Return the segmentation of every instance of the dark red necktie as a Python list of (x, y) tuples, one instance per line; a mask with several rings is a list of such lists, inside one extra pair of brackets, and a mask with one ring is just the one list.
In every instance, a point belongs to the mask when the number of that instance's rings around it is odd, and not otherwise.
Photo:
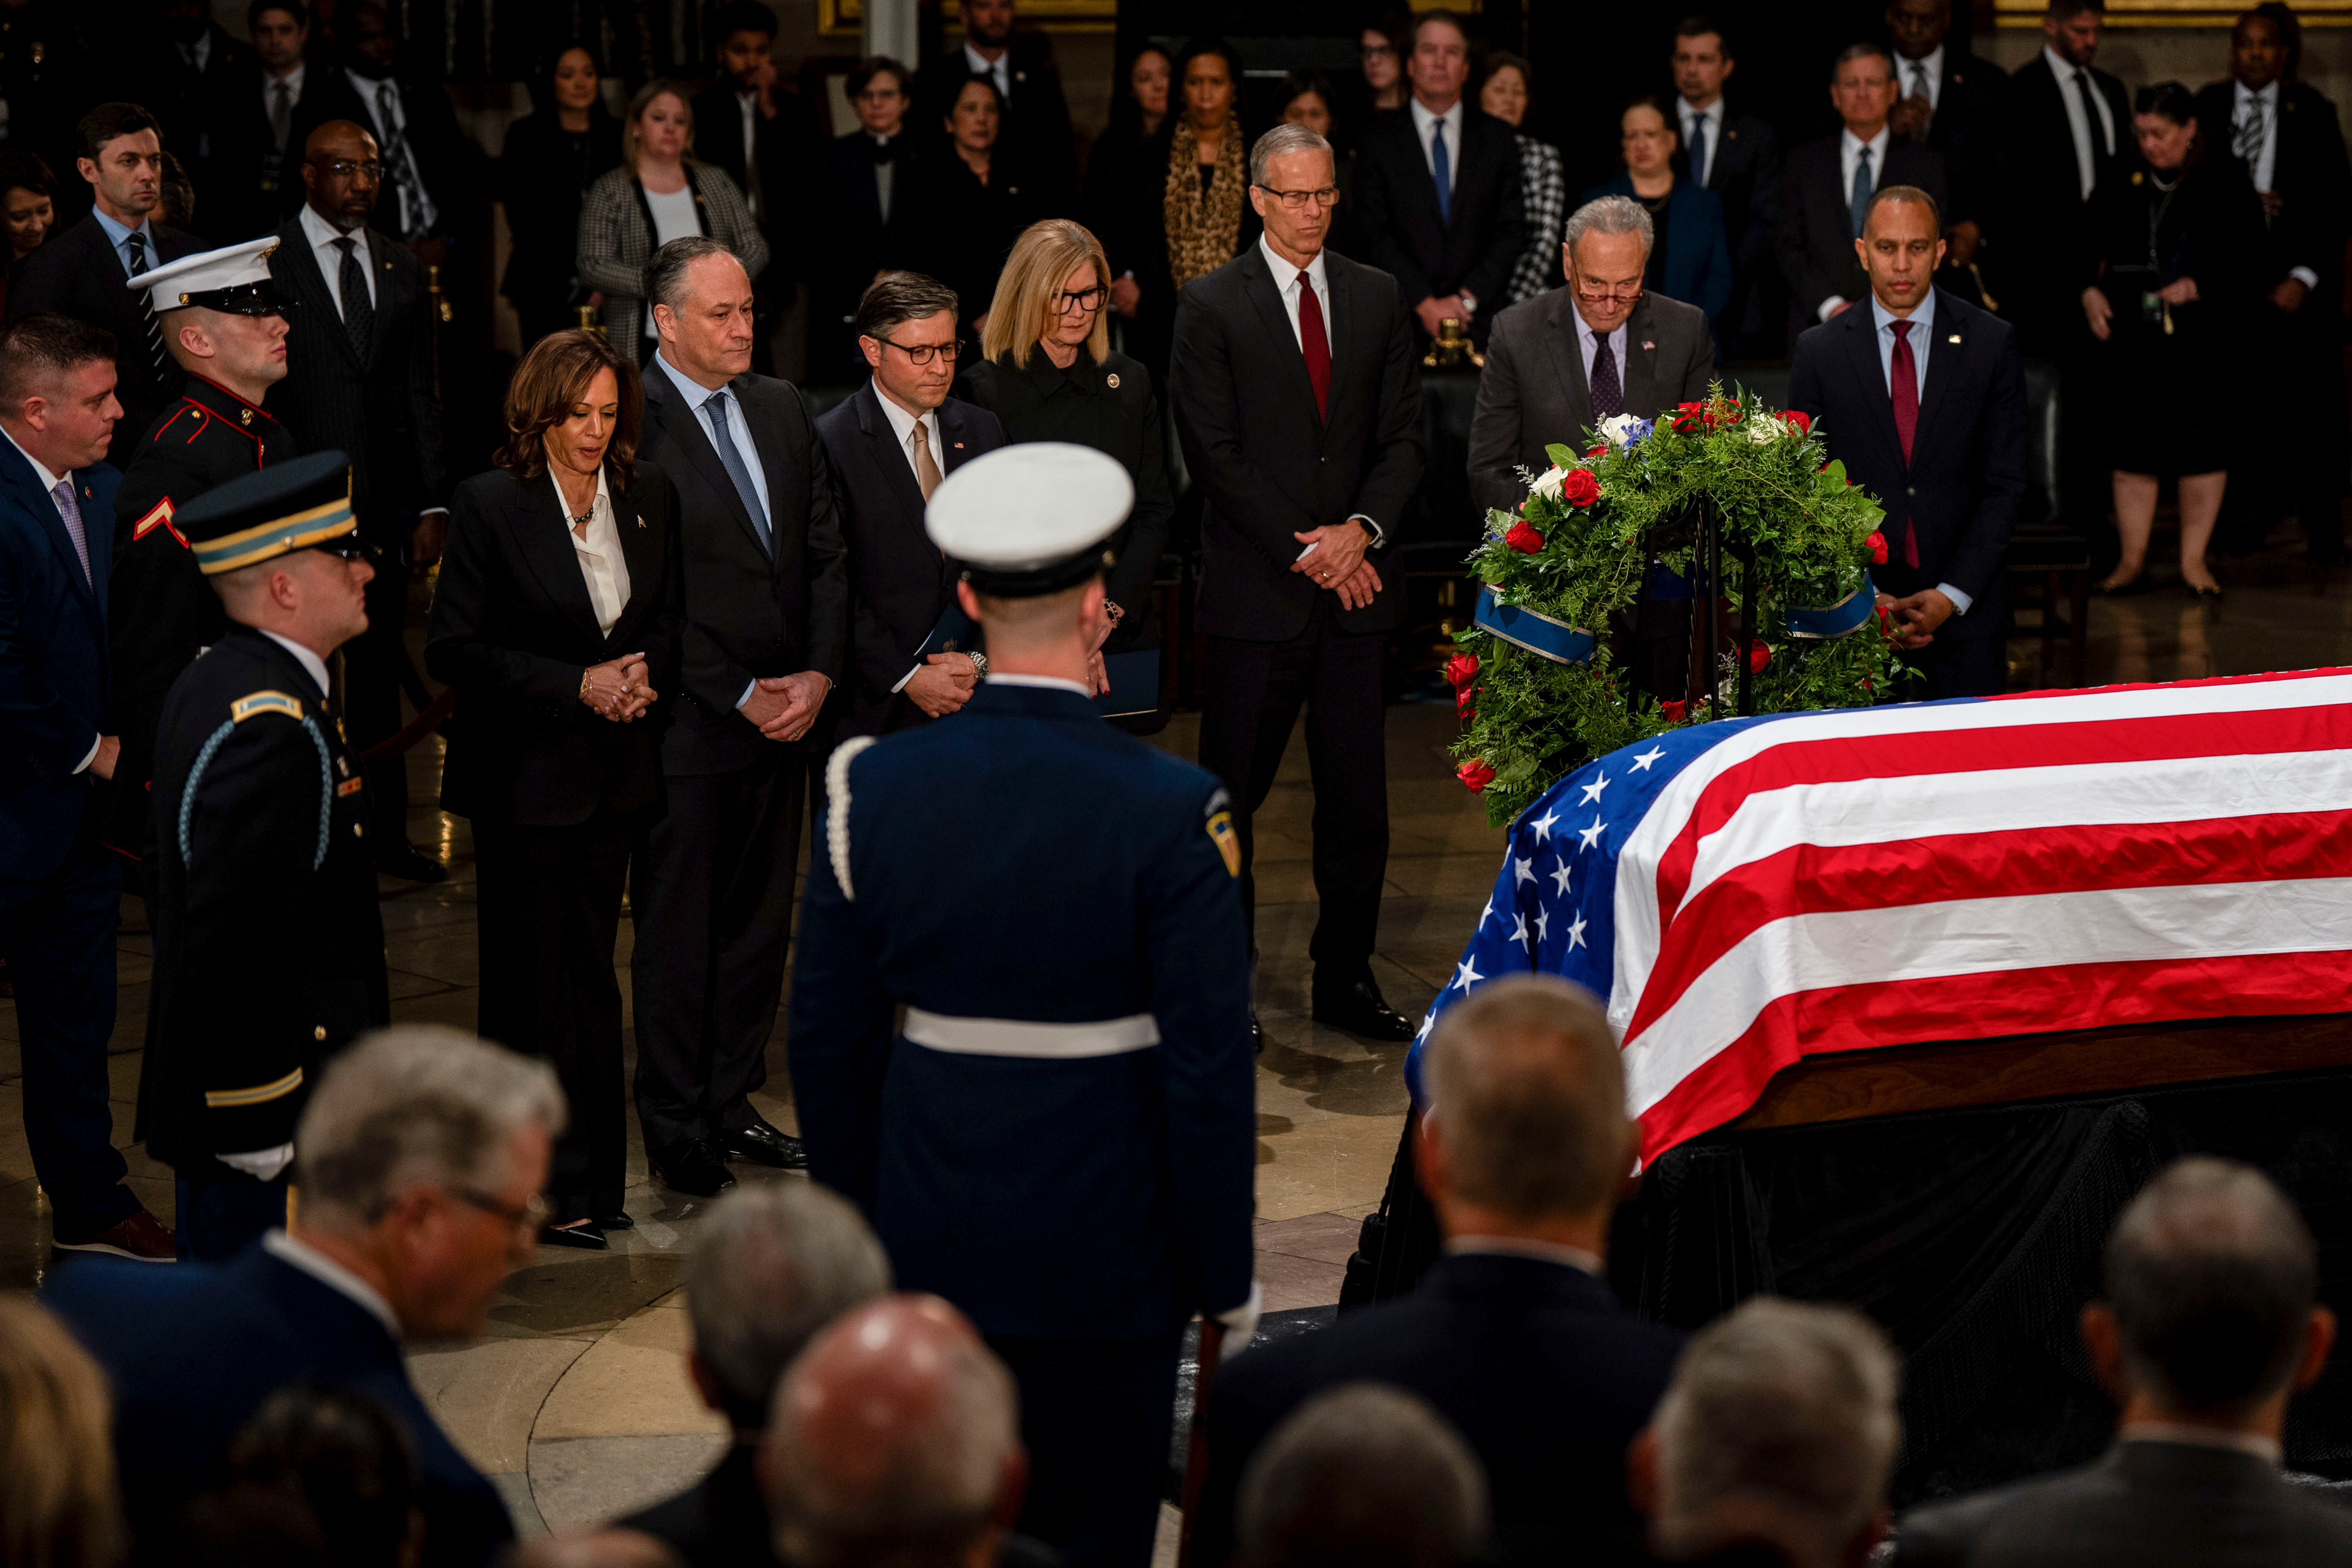
[[(1890, 387), (1893, 415), (1906, 467), (1910, 465), (1919, 410), (1916, 367), (1906, 335), (1913, 323), (1906, 319), (1889, 322), (1895, 336), (1890, 370)], [(1915, 569), (1919, 565), (1916, 536), (1916, 524), (1906, 512), (1903, 551), (1906, 565)]]
[(1309, 276), (1304, 269), (1298, 273), (1299, 303), (1298, 319), (1302, 350), (1320, 420), (1327, 418), (1330, 377), (1330, 356), (1322, 308)]

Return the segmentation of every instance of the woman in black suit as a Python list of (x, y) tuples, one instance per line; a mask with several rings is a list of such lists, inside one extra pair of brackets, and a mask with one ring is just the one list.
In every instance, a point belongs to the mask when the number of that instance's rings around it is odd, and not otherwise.
[[(1032, 225), (1018, 238), (1001, 275), (982, 340), (982, 357), (965, 372), (956, 392), (961, 398), (996, 413), (1011, 443), (1054, 441), (1087, 445), (1118, 459), (1136, 485), (1136, 504), (1129, 521), (1111, 544), (1118, 559), (1105, 584), (1114, 628), (1096, 657), (1097, 690), (1108, 693), (1103, 657), (1150, 651), (1159, 646), (1150, 618), (1154, 578), (1175, 506), (1165, 458), (1161, 413), (1150, 373), (1140, 361), (1109, 349), (1107, 313), (1108, 267), (1102, 244), (1086, 227), (1066, 219), (1048, 219)], [(1137, 727), (1148, 726), (1158, 706), (1154, 686)]]
[(625, 1228), (625, 1100), (614, 943), (630, 845), (661, 791), (656, 734), (644, 715), (677, 682), (681, 611), (675, 487), (656, 465), (635, 461), (643, 408), (637, 369), (599, 336), (572, 328), (545, 337), (526, 355), (506, 395), (507, 440), (493, 468), (457, 488), (425, 650), (426, 668), (458, 693), (441, 803), (472, 821), (478, 863), (481, 986), (478, 1026), (484, 1036), (551, 1061), (572, 1109), (549, 1178), (547, 1243), (604, 1249), (605, 1228)]
[(576, 324), (575, 308), (589, 300), (576, 276), (577, 228), (584, 192), (598, 177), (622, 162), (622, 127), (602, 104), (598, 66), (587, 46), (574, 43), (557, 53), (550, 77), (537, 95), (539, 108), (509, 129), (499, 163), (499, 183), (514, 245), (500, 288), (518, 312), (525, 349), (550, 333)]
[(1008, 160), (995, 158), (1002, 125), (1003, 101), (991, 77), (978, 74), (961, 84), (943, 122), (948, 140), (930, 148), (916, 167), (908, 214), (915, 230), (908, 247), (918, 268), (957, 290), (963, 330), (968, 338), (976, 338), (1010, 246), (1028, 223), (1037, 201), (1016, 182)]

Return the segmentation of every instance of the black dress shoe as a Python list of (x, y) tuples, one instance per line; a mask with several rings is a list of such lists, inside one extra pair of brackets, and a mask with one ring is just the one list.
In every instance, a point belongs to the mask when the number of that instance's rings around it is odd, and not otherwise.
[(438, 861), (426, 857), (413, 847), (404, 844), (377, 860), (375, 869), (381, 873), (420, 883), (437, 883), (446, 880), (447, 869)]
[(562, 1226), (551, 1225), (542, 1228), (539, 1237), (541, 1245), (581, 1249), (605, 1250), (608, 1247), (607, 1239), (595, 1220)]
[(1336, 1027), (1370, 1040), (1403, 1042), (1412, 1040), (1415, 1030), (1412, 1022), (1388, 1007), (1374, 982), (1367, 977), (1339, 991), (1317, 991), (1312, 1010), (1313, 1021)]
[(802, 1141), (761, 1120), (743, 1131), (722, 1133), (720, 1142), (725, 1153), (776, 1168), (790, 1169), (804, 1168), (809, 1162)]
[(615, 1210), (610, 1213), (593, 1217), (594, 1225), (604, 1230), (626, 1230), (634, 1228), (635, 1219), (624, 1211)]
[(1265, 1046), (1265, 1037), (1262, 1025), (1253, 1008), (1250, 1016), (1250, 1029), (1253, 1040), (1255, 1053), (1262, 1055)]
[(735, 1186), (735, 1179), (726, 1166), (720, 1150), (709, 1141), (696, 1139), (651, 1158), (650, 1163), (664, 1184), (676, 1191), (696, 1197), (711, 1197)]

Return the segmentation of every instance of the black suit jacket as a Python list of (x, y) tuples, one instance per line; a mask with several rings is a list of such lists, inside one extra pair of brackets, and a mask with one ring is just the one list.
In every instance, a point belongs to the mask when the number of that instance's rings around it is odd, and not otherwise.
[(1415, 345), (1398, 279), (1328, 250), (1323, 252), (1330, 304), (1327, 331), (1331, 361), (1328, 413), (1319, 419), (1303, 354), (1262, 248), (1253, 246), (1238, 258), (1184, 287), (1178, 300), (1171, 386), (1178, 432), (1188, 468), (1204, 497), (1200, 625), (1208, 635), (1284, 642), (1305, 631), (1322, 587), (1291, 569), (1302, 547), (1294, 535), (1363, 515), (1375, 520), (1387, 539), (1370, 557), (1383, 586), (1368, 607), (1339, 612), (1339, 624), (1349, 632), (1385, 632), (1401, 623), (1405, 607), (1401, 574), (1391, 569), (1409, 504), (1418, 492), (1425, 464)]
[[(1733, 260), (1734, 295), (1718, 320), (1724, 338), (1730, 342), (1762, 329), (1767, 321), (1759, 292), (1772, 272), (1779, 225), (1783, 158), (1777, 133), (1769, 120), (1727, 110), (1717, 144), (1710, 149), (1705, 187), (1717, 193), (1723, 204), (1726, 232)], [(1675, 105), (1676, 125), (1680, 125), (1681, 106)]]
[(1604, 1281), (1562, 1263), (1521, 1257), (1471, 1254), (1442, 1258), (1411, 1296), (1343, 1317), (1328, 1330), (1255, 1348), (1220, 1369), (1208, 1413), (1208, 1466), (1188, 1568), (1223, 1568), (1234, 1546), (1234, 1509), (1241, 1476), (1265, 1437), (1307, 1399), (1348, 1382), (1373, 1379), (1427, 1399), (1457, 1429), (1486, 1469), (1495, 1532), (1489, 1557), (1503, 1561), (1583, 1561), (1593, 1539), (1622, 1539), (1639, 1528), (1625, 1493), (1625, 1451), (1666, 1386), (1683, 1336), (1624, 1312)]
[[(1995, 204), (1985, 267), (2005, 315), (2018, 323), (2029, 352), (2043, 356), (2072, 340), (2087, 340), (2078, 296), (2097, 271), (2089, 200), (2084, 198), (2063, 89), (2044, 54), (2040, 53), (2010, 76), (2004, 89), (1993, 145)], [(2108, 106), (2116, 145), (2101, 155), (2095, 132), (2095, 191), (2127, 175), (2137, 163), (2129, 98), (2118, 78), (2093, 68), (2092, 83)]]
[[(433, 233), (447, 237), (478, 238), (488, 221), (486, 161), (460, 127), (446, 92), (436, 85), (395, 83), (404, 120), (404, 135), (419, 179), (436, 210)], [(289, 141), (289, 161), (299, 164), (309, 132), (329, 120), (349, 120), (370, 131), (382, 147), (385, 135), (376, 118), (373, 94), (362, 99), (341, 64), (321, 61), (309, 68), (320, 78), (315, 84), (306, 79), (304, 96)], [(373, 224), (390, 233), (402, 220), (387, 177), (381, 193)], [(299, 172), (294, 172), (297, 203), (300, 194)]]
[[(2265, 287), (2284, 278), (2296, 267), (2310, 268), (2319, 279), (2299, 314), (2331, 322), (2340, 317), (2347, 226), (2352, 226), (2352, 173), (2336, 107), (2324, 94), (2304, 83), (2284, 82), (2280, 85), (2272, 184), (2281, 204), (2277, 219), (2270, 225)], [(2226, 80), (2204, 87), (2196, 96), (2197, 112), (2209, 156), (2225, 155), (2236, 162), (2231, 133), (2235, 112), (2234, 83)]]
[[(1509, 308), (1496, 322), (1480, 380), (1469, 437), (1468, 463), (1472, 497), (1481, 507), (1514, 510), (1526, 499), (1526, 486), (1514, 470), (1522, 466), (1539, 474), (1549, 466), (1546, 444), (1580, 445), (1582, 434), (1595, 424), (1571, 290), (1564, 285)], [(1698, 307), (1653, 293), (1645, 295), (1628, 318), (1621, 383), (1624, 411), (1646, 419), (1679, 402), (1704, 398), (1715, 371), (1715, 343), (1705, 314)]]
[(621, 814), (652, 806), (659, 797), (659, 748), (652, 714), (627, 725), (604, 719), (577, 700), (582, 671), (625, 653), (642, 653), (655, 693), (667, 700), (676, 689), (680, 618), (676, 489), (656, 464), (640, 463), (628, 490), (607, 476), (630, 592), (609, 634), (601, 634), (554, 481), (494, 468), (457, 486), (424, 653), (428, 672), (458, 693), (442, 787), (443, 807), (459, 815), (538, 826), (567, 826), (587, 821), (601, 806)]
[[(1953, 41), (1946, 44), (1935, 108), (1923, 143), (1942, 156), (1949, 189), (1949, 207), (1942, 215), (1946, 225), (1973, 220), (1982, 226), (1994, 199), (1995, 148), (2000, 109), (2009, 78), (2000, 68), (1969, 53)], [(1899, 89), (1909, 92), (1909, 62), (1897, 58)]]
[(121, 476), (103, 463), (75, 472), (89, 561), (86, 574), (60, 514), (26, 459), (11, 444), (0, 444), (0, 877), (30, 881), (49, 875), (74, 849), (83, 820), (106, 808), (108, 786), (80, 766), (99, 737), (121, 733), (109, 640), (108, 611), (113, 531), (108, 524)]
[[(1043, 34), (1013, 33), (1009, 44), (1011, 85), (998, 147), (1012, 161), (1013, 180), (1030, 192), (1041, 214), (1075, 214), (1077, 192), (1076, 148), (1065, 91), (1048, 39)], [(926, 140), (945, 142), (940, 128), (962, 83), (971, 75), (960, 38), (947, 52), (934, 57), (919, 74), (910, 126)]]
[(736, 708), (752, 680), (814, 670), (839, 686), (845, 669), (848, 593), (845, 547), (828, 459), (801, 391), (787, 382), (746, 373), (729, 385), (740, 403), (754, 447), (743, 459), (761, 465), (775, 548), (770, 552), (698, 417), (661, 364), (648, 363), (644, 376), (646, 413), (640, 455), (661, 466), (677, 489), (683, 616), (677, 694), (663, 720), (663, 770), (675, 776), (721, 773), (749, 766), (773, 746)]
[(439, 403), (434, 391), (428, 302), (420, 268), (408, 250), (372, 226), (361, 232), (376, 286), (372, 332), (364, 352), (354, 346), (339, 313), (336, 298), (298, 217), (278, 230), (278, 247), (268, 258), (273, 279), (294, 296), (299, 308), (287, 340), (288, 374), (273, 394), (273, 408), (304, 452), (343, 450), (353, 463), (353, 504), (362, 532), (386, 549), (401, 547), (415, 511), (447, 504)]
[[(1925, 384), (1909, 464), (1903, 459), (1885, 373), (1881, 370), (1874, 317), (1866, 299), (1800, 338), (1790, 372), (1789, 403), (1818, 422), (1832, 457), (1885, 507), (1889, 560), (1872, 570), (1878, 589), (1900, 597), (1948, 582), (1973, 598), (1969, 612), (1948, 619), (1936, 636), (1954, 640), (2000, 635), (2005, 610), (2001, 559), (2024, 484), (2025, 396), (2017, 333), (2008, 323), (1937, 288)], [(1918, 568), (1905, 566), (1905, 529), (1916, 529)]]
[(468, 1568), (487, 1563), (513, 1534), (499, 1493), (452, 1444), (410, 1382), (398, 1344), (375, 1316), (345, 1295), (257, 1246), (225, 1267), (187, 1262), (168, 1269), (99, 1257), (56, 1273), (42, 1295), (108, 1373), (114, 1397), (114, 1437), (126, 1504), (134, 1530), (154, 1527), (197, 1490), (211, 1485), (232, 1437), (269, 1395), (289, 1384), (310, 1380), (348, 1390), (377, 1403), (404, 1431), (415, 1459), (424, 1534), (421, 1562)]
[[(173, 363), (167, 377), (157, 371), (149, 349), (143, 320), (119, 254), (94, 213), (54, 236), (17, 265), (7, 292), (8, 319), (12, 321), (36, 312), (55, 311), (113, 333), (116, 346), (117, 397), (124, 408), (110, 444), (108, 458), (118, 469), (127, 468), (142, 440), (167, 403), (176, 400), (184, 373)], [(151, 267), (200, 252), (205, 244), (194, 235), (150, 220), (148, 230), (154, 241)]]
[[(203, 70), (194, 68), (174, 43), (158, 32), (148, 37), (128, 64), (120, 96), (137, 101), (157, 118), (163, 148), (180, 160), (200, 196), (208, 196), (220, 183), (221, 135), (226, 118), (235, 112), (236, 89), (256, 67), (253, 53), (215, 24), (206, 24), (209, 44)], [(211, 221), (211, 211), (199, 210), (209, 232), (228, 235)], [(255, 237), (240, 232), (234, 238)]]
[(305, 68), (301, 93), (294, 97), (287, 147), (281, 159), (275, 144), (267, 110), (266, 78), (257, 62), (246, 60), (214, 90), (211, 101), (209, 180), (199, 184), (198, 215), (208, 234), (227, 245), (273, 232), (303, 204), (301, 131), (307, 117), (313, 125), (312, 100), (327, 73), (316, 64)]
[[(1820, 306), (1832, 295), (1855, 302), (1866, 298), (1869, 287), (1854, 248), (1850, 196), (1843, 176), (1842, 132), (1793, 148), (1784, 168), (1778, 246), (1781, 272), (1790, 290), (1790, 341), (1818, 321)], [(1942, 157), (1930, 148), (1893, 136), (1874, 174), (1874, 190), (1902, 183), (1925, 188), (1942, 208), (1948, 195)]]
[(1922, 1507), (1904, 1516), (1894, 1561), (1897, 1568), (2313, 1568), (2352, 1561), (2352, 1509), (2287, 1483), (2273, 1463), (2237, 1450), (2164, 1442), (2124, 1441), (2092, 1466)]
[(1504, 302), (1510, 273), (1527, 246), (1519, 158), (1512, 128), (1465, 105), (1458, 148), (1448, 148), (1454, 172), (1450, 223), (1441, 216), (1433, 173), (1409, 110), (1380, 120), (1368, 130), (1354, 163), (1349, 204), (1355, 208), (1350, 229), (1367, 261), (1395, 277), (1406, 308), (1467, 288), (1479, 301), (1478, 336)]
[[(753, 143), (760, 174), (757, 212), (762, 234), (771, 243), (771, 261), (761, 276), (762, 283), (785, 287), (812, 275), (812, 268), (833, 242), (818, 221), (824, 211), (824, 136), (815, 115), (796, 94), (780, 86), (775, 92), (778, 111), (772, 119), (754, 114)], [(696, 158), (725, 172), (750, 201), (755, 195), (746, 172), (740, 103), (732, 78), (723, 73), (692, 100)]]
[[(879, 735), (921, 724), (922, 713), (904, 693), (891, 690), (910, 671), (914, 656), (953, 600), (954, 576), (924, 529), (924, 502), (908, 462), (870, 380), (815, 422), (829, 460), (841, 528), (848, 547), (851, 671), (844, 734)], [(1008, 444), (1003, 427), (994, 413), (951, 396), (936, 412), (938, 445), (944, 455), (943, 477), (973, 458)]]

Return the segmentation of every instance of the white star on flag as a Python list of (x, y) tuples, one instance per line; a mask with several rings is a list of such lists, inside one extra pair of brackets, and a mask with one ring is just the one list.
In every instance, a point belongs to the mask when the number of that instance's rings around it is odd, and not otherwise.
[(1597, 817), (1587, 829), (1577, 831), (1580, 840), (1580, 853), (1584, 849), (1594, 847), (1604, 830), (1603, 821)]
[(1538, 945), (1548, 939), (1549, 914), (1538, 905), (1537, 916), (1537, 938)]
[(1493, 916), (1494, 912), (1491, 894), (1483, 911), (1477, 926), (1477, 930), (1482, 930), (1486, 920)]
[(1583, 800), (1580, 803), (1595, 803), (1610, 782), (1604, 774), (1597, 775), (1596, 781), (1580, 787), (1583, 792)]
[(1569, 929), (1569, 949), (1572, 950), (1578, 947), (1586, 946), (1583, 934), (1588, 922), (1580, 913)]
[(1473, 961), (1466, 959), (1457, 966), (1457, 975), (1453, 986), (1465, 990), (1473, 984), (1486, 977), (1475, 971)]
[(1425, 1015), (1415, 1038), (1416, 1043), (1424, 1041), (1433, 1028), (1434, 1015), (1433, 1011)]
[(1524, 915), (1514, 914), (1515, 929), (1508, 939), (1527, 948), (1528, 941), (1528, 929)]
[(1654, 745), (1650, 750), (1637, 756), (1633, 759), (1635, 770), (1640, 771), (1647, 771), (1652, 765), (1663, 756), (1663, 747)]
[(1549, 876), (1555, 882), (1557, 893), (1564, 896), (1569, 892), (1570, 872), (1563, 858), (1556, 859), (1556, 871)]
[(1549, 811), (1545, 816), (1534, 821), (1531, 825), (1536, 832), (1538, 842), (1549, 841), (1551, 828), (1559, 819), (1556, 812)]
[(1515, 883), (1537, 881), (1532, 869), (1533, 859), (1513, 859), (1516, 879)]

